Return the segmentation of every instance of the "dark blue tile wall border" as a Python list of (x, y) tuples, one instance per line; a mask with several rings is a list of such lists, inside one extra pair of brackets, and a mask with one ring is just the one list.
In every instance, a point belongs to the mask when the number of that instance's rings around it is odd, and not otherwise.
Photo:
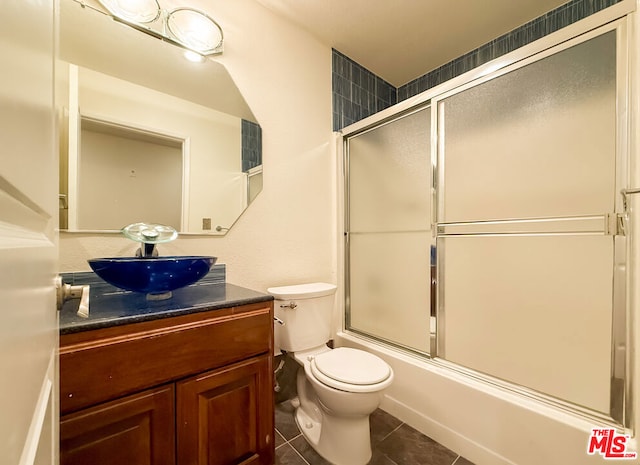
[[(558, 8), (529, 22), (466, 54), (396, 89), (385, 81), (371, 73), (336, 50), (333, 50), (333, 129), (337, 130), (396, 103), (418, 94), (538, 39), (617, 3), (623, 0), (572, 0)], [(360, 95), (356, 92), (347, 92), (354, 87), (358, 87), (363, 77), (355, 70), (362, 70), (367, 73), (367, 79), (375, 82), (379, 81), (386, 84), (389, 88), (381, 87), (379, 97), (374, 86), (372, 93), (375, 97), (384, 100), (386, 105), (366, 114), (360, 111)], [(356, 82), (356, 77), (361, 80)]]
[(572, 0), (556, 9), (521, 26), (506, 34), (398, 88), (398, 102), (408, 98), (466, 72), (474, 68), (519, 48), (621, 1), (622, 0)]
[(257, 124), (243, 119), (241, 124), (242, 154), (242, 171), (246, 172), (251, 169), (262, 164), (262, 134), (261, 127)]
[(332, 59), (333, 129), (337, 130), (397, 103), (397, 90), (394, 86), (334, 49)]

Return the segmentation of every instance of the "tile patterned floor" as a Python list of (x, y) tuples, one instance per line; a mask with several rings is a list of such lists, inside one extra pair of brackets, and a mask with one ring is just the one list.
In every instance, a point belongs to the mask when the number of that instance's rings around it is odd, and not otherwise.
[[(369, 465), (474, 465), (470, 461), (460, 456), (387, 413), (379, 409), (371, 415), (370, 422), (373, 453)], [(331, 464), (315, 452), (302, 436), (293, 416), (294, 410), (290, 403), (286, 401), (276, 405), (276, 465), (329, 465)]]

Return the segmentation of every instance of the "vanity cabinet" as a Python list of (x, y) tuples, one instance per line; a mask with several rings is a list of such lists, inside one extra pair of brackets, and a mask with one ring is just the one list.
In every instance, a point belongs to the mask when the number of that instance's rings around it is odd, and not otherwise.
[(247, 464), (270, 465), (274, 462), (273, 335), (273, 303), (269, 301), (62, 335), (60, 341), (60, 456), (62, 465), (90, 464), (217, 465)]

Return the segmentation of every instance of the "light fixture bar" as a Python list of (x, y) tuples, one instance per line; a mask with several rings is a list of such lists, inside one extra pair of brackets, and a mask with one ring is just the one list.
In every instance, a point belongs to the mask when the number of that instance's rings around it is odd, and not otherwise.
[(223, 53), (223, 33), (220, 25), (204, 12), (190, 7), (181, 7), (168, 11), (161, 8), (157, 0), (97, 0), (115, 20), (146, 34), (203, 56), (217, 55)]

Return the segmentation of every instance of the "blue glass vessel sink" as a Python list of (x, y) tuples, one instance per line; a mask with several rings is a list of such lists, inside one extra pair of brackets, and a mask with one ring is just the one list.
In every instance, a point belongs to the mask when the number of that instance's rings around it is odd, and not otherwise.
[(208, 273), (212, 265), (216, 262), (217, 258), (209, 256), (162, 256), (164, 257), (135, 258), (125, 257), (88, 259), (89, 265), (98, 276), (110, 284), (119, 288), (135, 292), (146, 293), (150, 296), (157, 295), (159, 299), (171, 297), (171, 291), (197, 282)]

